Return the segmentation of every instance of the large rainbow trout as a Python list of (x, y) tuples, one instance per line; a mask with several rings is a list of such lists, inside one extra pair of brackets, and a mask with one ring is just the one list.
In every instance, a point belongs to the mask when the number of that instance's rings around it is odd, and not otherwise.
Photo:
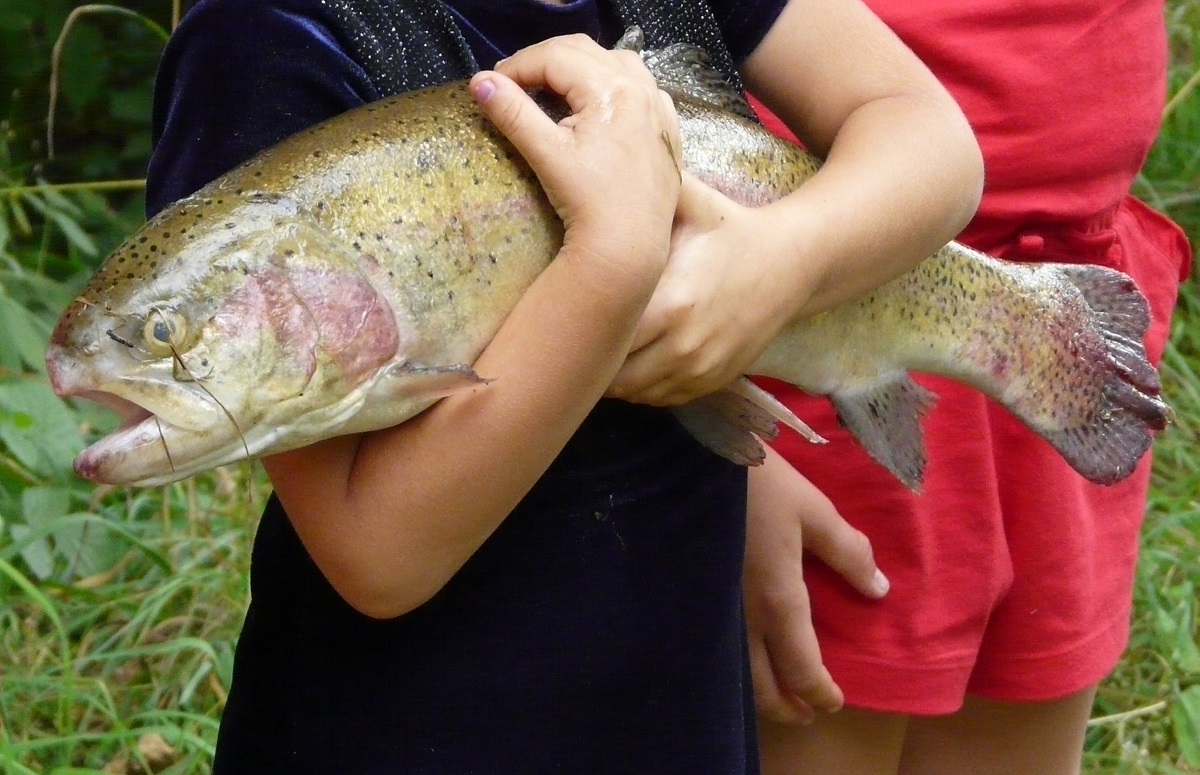
[[(154, 485), (237, 460), (295, 448), (328, 437), (400, 424), (451, 392), (481, 384), (471, 365), (534, 278), (557, 255), (563, 228), (526, 163), (478, 110), (462, 82), (371, 103), (293, 136), (157, 215), (112, 254), (58, 323), (46, 358), (55, 391), (93, 399), (121, 413), (122, 427), (82, 452), (74, 464), (80, 475), (99, 482)], [(1126, 275), (1094, 266), (1005, 264), (952, 242), (912, 271), (866, 296), (785, 328), (751, 370), (831, 398), (845, 424), (872, 455), (911, 487), (919, 486), (925, 458), (919, 420), (933, 398), (907, 376), (911, 369), (954, 377), (999, 401), (1052, 444), (1084, 477), (1112, 483), (1129, 474), (1167, 418), (1156, 372), (1144, 355), (1147, 304)], [(818, 170), (818, 160), (758, 127), (742, 95), (704, 65), (701, 51), (679, 45), (642, 55), (679, 110), (685, 169), (744, 205), (759, 206), (793, 191)], [(739, 463), (762, 458), (756, 435), (769, 435), (777, 418), (804, 429), (787, 411), (745, 382), (678, 409), (676, 414), (700, 440)]]

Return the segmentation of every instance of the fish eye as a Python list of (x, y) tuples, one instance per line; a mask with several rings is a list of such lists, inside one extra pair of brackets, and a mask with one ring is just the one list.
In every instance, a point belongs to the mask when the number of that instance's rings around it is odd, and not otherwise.
[(147, 315), (143, 328), (143, 345), (148, 352), (155, 356), (164, 357), (177, 352), (182, 348), (187, 335), (187, 320), (183, 315), (172, 309), (155, 308)]

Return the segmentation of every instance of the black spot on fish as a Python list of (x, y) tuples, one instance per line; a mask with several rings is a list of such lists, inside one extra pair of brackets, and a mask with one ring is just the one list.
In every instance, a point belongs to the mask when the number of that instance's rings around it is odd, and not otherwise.
[(235, 228), (236, 224), (233, 222), (226, 222), (223, 226), (227, 229), (231, 229)]

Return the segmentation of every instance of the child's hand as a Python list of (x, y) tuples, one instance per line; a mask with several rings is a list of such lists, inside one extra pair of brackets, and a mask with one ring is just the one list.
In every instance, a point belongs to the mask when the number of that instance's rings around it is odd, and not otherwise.
[[(534, 169), (566, 228), (564, 253), (595, 261), (597, 257), (632, 268), (652, 257), (659, 262), (652, 267), (656, 278), (665, 263), (680, 182), (680, 144), (677, 118), (670, 98), (660, 89), (637, 55), (629, 51), (607, 51), (586, 36), (579, 35), (549, 40), (521, 51), (498, 64), (495, 72), (481, 72), (472, 79), (471, 90), (487, 115), (510, 140)], [(573, 114), (556, 123), (545, 115), (524, 90), (553, 91), (564, 98)]]
[(831, 502), (777, 453), (768, 448), (765, 464), (750, 471), (744, 591), (752, 673), (757, 711), (766, 718), (781, 723), (812, 722), (817, 712), (836, 712), (843, 704), (843, 694), (822, 662), (801, 565), (805, 550), (824, 562), (863, 595), (876, 599), (887, 594), (888, 582), (876, 566), (868, 539), (840, 516)]
[[(675, 405), (722, 388), (747, 371), (799, 306), (791, 292), (804, 265), (791, 256), (785, 261), (771, 261), (769, 222), (757, 211), (735, 203), (690, 175), (685, 175), (676, 214), (669, 263), (638, 326), (630, 355), (609, 390), (609, 395), (634, 402), (659, 405)], [(784, 265), (793, 276), (785, 279), (771, 275)]]

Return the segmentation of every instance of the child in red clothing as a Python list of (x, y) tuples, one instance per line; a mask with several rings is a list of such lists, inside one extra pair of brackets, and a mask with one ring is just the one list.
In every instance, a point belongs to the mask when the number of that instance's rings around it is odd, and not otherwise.
[[(832, 444), (818, 451), (791, 435), (775, 447), (873, 541), (876, 560), (893, 582), (885, 600), (862, 598), (815, 562), (804, 570), (821, 657), (827, 670), (798, 679), (777, 645), (771, 652), (775, 671), (757, 671), (760, 711), (784, 719), (798, 706), (837, 707), (841, 690), (850, 709), (805, 725), (763, 723), (764, 773), (880, 773), (1077, 774), (1083, 736), (1096, 686), (1115, 664), (1127, 641), (1133, 575), (1149, 477), (1148, 456), (1128, 480), (1109, 488), (1088, 484), (1021, 424), (979, 395), (945, 380), (921, 380), (941, 397), (925, 424), (929, 461), (923, 494), (908, 493), (847, 439), (827, 403), (769, 386)], [(1129, 273), (1149, 299), (1153, 318), (1145, 345), (1152, 362), (1161, 358), (1178, 284), (1189, 269), (1190, 247), (1178, 227), (1127, 194), (1158, 130), (1165, 88), (1165, 40), (1161, 0), (1137, 0), (1117, 6), (1092, 0), (1013, 5), (1005, 0), (869, 0), (869, 4), (932, 69), (963, 106), (984, 150), (987, 182), (981, 209), (961, 240), (993, 255), (1018, 261), (1058, 261), (1103, 264)], [(755, 622), (755, 600), (767, 582), (754, 578), (752, 558), (748, 594), (753, 640), (778, 644), (781, 621)], [(752, 496), (752, 507), (793, 514), (807, 506), (777, 494)]]

